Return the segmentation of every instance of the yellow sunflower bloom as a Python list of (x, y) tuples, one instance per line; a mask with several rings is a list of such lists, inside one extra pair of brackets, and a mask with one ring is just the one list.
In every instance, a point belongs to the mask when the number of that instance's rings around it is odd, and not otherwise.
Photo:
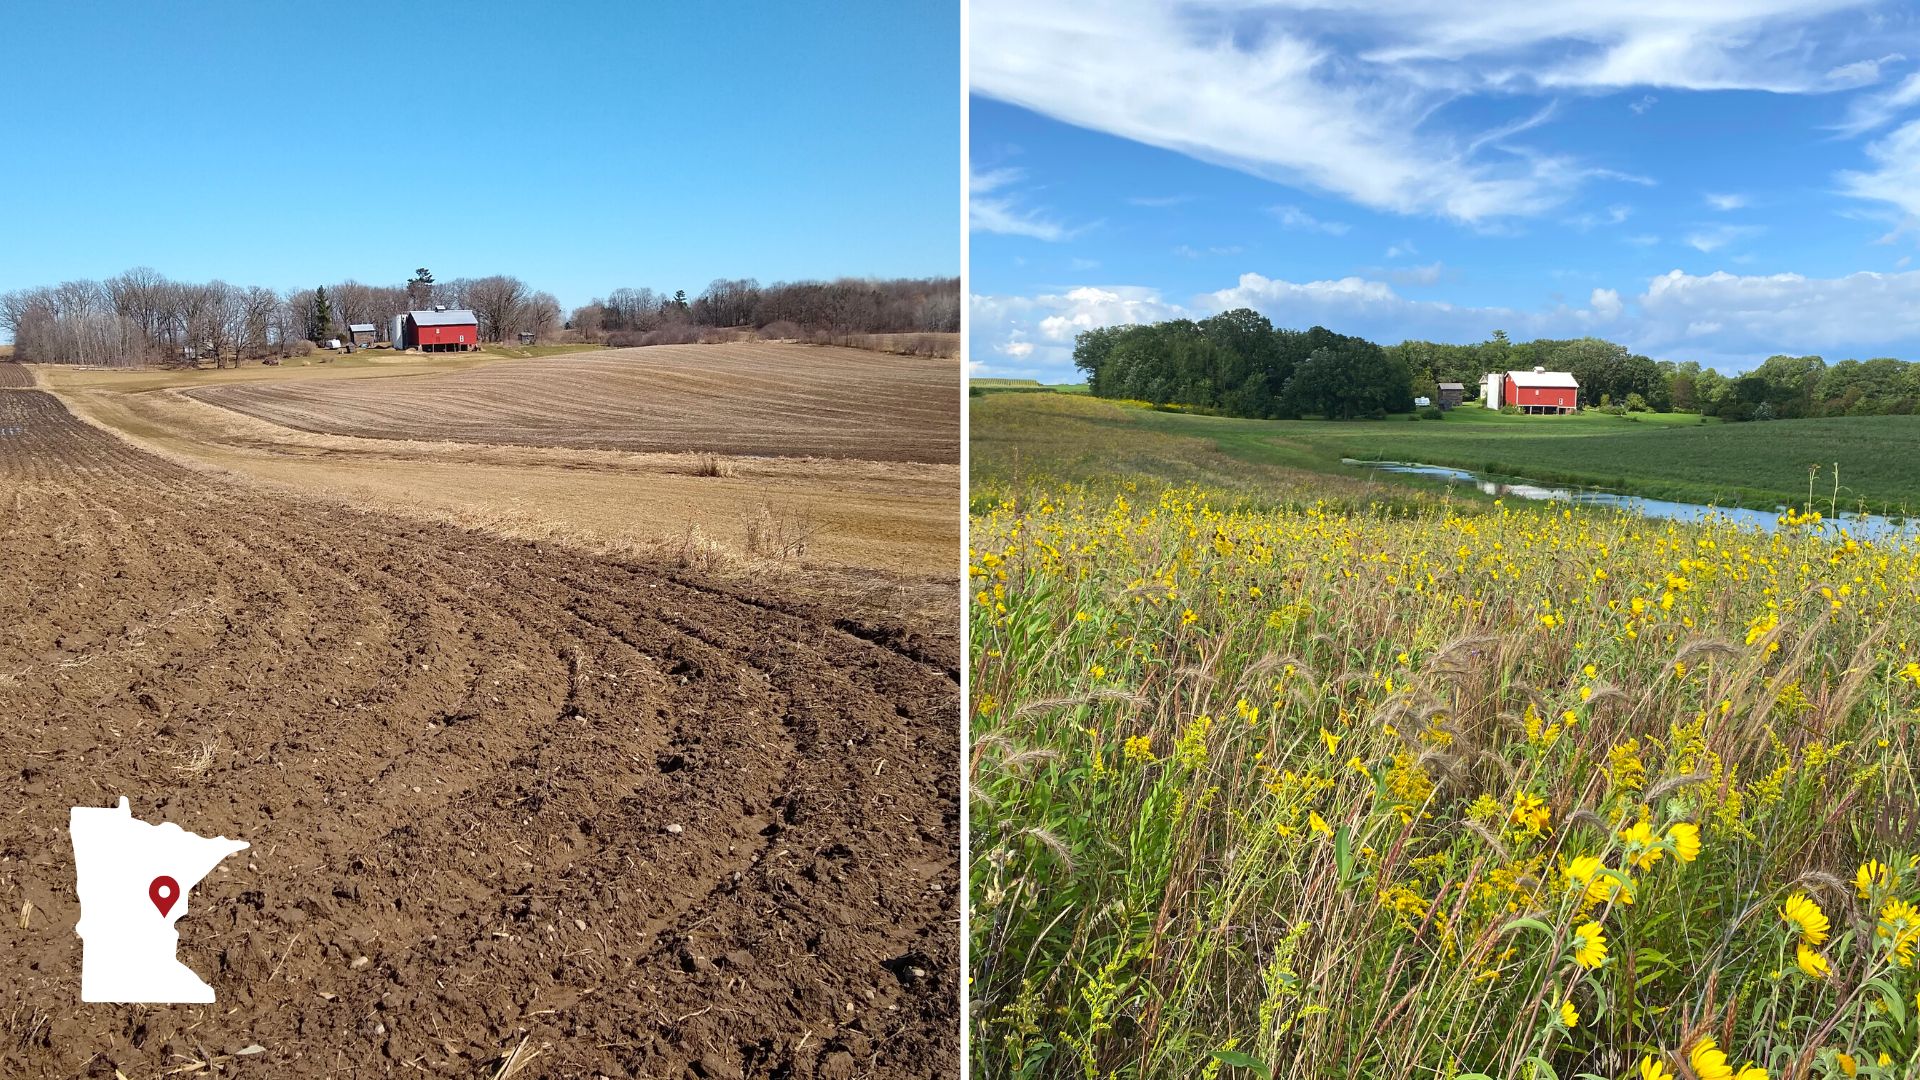
[(1637, 1069), (1641, 1080), (1675, 1080), (1675, 1076), (1664, 1064), (1650, 1055), (1643, 1057)]
[(1676, 858), (1682, 863), (1690, 863), (1696, 860), (1701, 850), (1699, 827), (1691, 823), (1678, 823), (1669, 827), (1666, 838), (1674, 844)]
[(1749, 1062), (1735, 1074), (1734, 1080), (1770, 1080), (1768, 1072), (1763, 1068)]
[(1733, 1080), (1733, 1070), (1724, 1051), (1720, 1050), (1712, 1037), (1706, 1037), (1697, 1042), (1689, 1053), (1688, 1059), (1697, 1080)]
[(1602, 926), (1596, 922), (1589, 921), (1576, 929), (1573, 944), (1572, 957), (1577, 964), (1589, 970), (1595, 969), (1603, 965), (1607, 958), (1607, 944)]
[(1579, 1021), (1579, 1015), (1571, 1000), (1569, 999), (1562, 1003), (1559, 1010), (1561, 1022), (1569, 1029), (1577, 1028)]
[(1857, 1073), (1857, 1063), (1852, 1056), (1843, 1052), (1835, 1051), (1834, 1058), (1844, 1074), (1849, 1077), (1854, 1077)]
[(1657, 847), (1650, 822), (1642, 820), (1620, 831), (1619, 835), (1626, 847), (1627, 860), (1642, 870), (1650, 869), (1665, 853)]
[(1804, 893), (1797, 891), (1790, 895), (1780, 911), (1783, 921), (1798, 928), (1805, 944), (1819, 946), (1827, 940), (1830, 927), (1829, 919), (1817, 904)]
[(1804, 940), (1796, 945), (1796, 961), (1801, 970), (1811, 978), (1822, 979), (1828, 975), (1830, 970), (1829, 962), (1822, 954), (1809, 947)]
[(1856, 891), (1861, 900), (1869, 899), (1876, 889), (1885, 890), (1892, 888), (1893, 876), (1890, 866), (1877, 860), (1869, 860), (1858, 868), (1855, 878)]

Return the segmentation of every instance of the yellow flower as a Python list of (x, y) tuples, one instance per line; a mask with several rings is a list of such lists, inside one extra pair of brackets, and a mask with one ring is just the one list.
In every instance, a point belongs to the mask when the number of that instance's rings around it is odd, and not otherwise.
[(1192, 609), (1188, 608), (1183, 611), (1181, 622), (1181, 626), (1190, 625), (1198, 621), (1198, 616)]
[(1887, 865), (1877, 860), (1869, 860), (1858, 868), (1855, 879), (1856, 891), (1861, 900), (1868, 899), (1875, 889), (1887, 890), (1892, 886), (1892, 871)]
[(1718, 1048), (1715, 1040), (1709, 1036), (1698, 1041), (1689, 1053), (1689, 1062), (1697, 1080), (1732, 1080), (1733, 1070), (1724, 1052)]
[(1665, 854), (1656, 844), (1650, 823), (1644, 819), (1621, 831), (1619, 835), (1625, 843), (1628, 860), (1642, 870), (1648, 869)]
[(1527, 792), (1516, 793), (1513, 808), (1508, 819), (1513, 826), (1534, 834), (1540, 833), (1550, 823), (1550, 813), (1542, 799)]
[(1876, 1062), (1880, 1067), (1887, 1067), (1891, 1065), (1892, 1061), (1891, 1055), (1883, 1051), (1878, 1054)]
[(1320, 733), (1321, 740), (1325, 746), (1330, 757), (1335, 755), (1342, 737), (1335, 734), (1322, 727)]
[(1579, 1015), (1572, 1002), (1569, 998), (1561, 1004), (1559, 1012), (1562, 1024), (1569, 1029), (1577, 1028), (1579, 1021)]
[(1572, 957), (1577, 964), (1589, 970), (1595, 969), (1603, 965), (1607, 958), (1607, 945), (1602, 926), (1596, 922), (1589, 921), (1575, 930)]
[(1315, 832), (1328, 837), (1333, 836), (1333, 831), (1325, 820), (1315, 811), (1309, 811), (1309, 826)]
[(1644, 1056), (1638, 1067), (1638, 1072), (1641, 1080), (1675, 1080), (1674, 1074), (1662, 1063), (1649, 1055)]
[(1811, 978), (1823, 980), (1829, 973), (1829, 963), (1823, 955), (1809, 947), (1804, 940), (1796, 945), (1796, 960), (1801, 970)]
[(1123, 757), (1128, 763), (1137, 764), (1145, 764), (1152, 763), (1155, 759), (1151, 749), (1151, 741), (1150, 737), (1142, 735), (1128, 737), (1124, 745)]
[(1854, 1077), (1857, 1073), (1857, 1063), (1852, 1056), (1843, 1052), (1835, 1051), (1834, 1058), (1844, 1074), (1849, 1077)]
[(1632, 885), (1623, 876), (1605, 867), (1601, 860), (1594, 856), (1578, 856), (1567, 865), (1566, 872), (1570, 884), (1583, 888), (1588, 903), (1595, 904), (1617, 899), (1623, 904), (1633, 904)]
[(1882, 906), (1875, 932), (1876, 937), (1890, 949), (1896, 962), (1903, 967), (1912, 967), (1915, 946), (1920, 943), (1920, 907), (1895, 897)]
[(1691, 823), (1676, 823), (1668, 828), (1667, 838), (1674, 846), (1676, 858), (1683, 863), (1692, 863), (1698, 856), (1701, 849), (1698, 826)]
[(1583, 667), (1583, 674), (1590, 679), (1597, 677), (1597, 667), (1593, 664), (1589, 663)]
[(1770, 1080), (1769, 1075), (1765, 1069), (1750, 1062), (1735, 1074), (1734, 1080)]
[(1803, 941), (1808, 945), (1819, 946), (1827, 940), (1830, 927), (1829, 919), (1815, 902), (1801, 892), (1796, 891), (1789, 896), (1780, 913), (1782, 920), (1799, 928)]

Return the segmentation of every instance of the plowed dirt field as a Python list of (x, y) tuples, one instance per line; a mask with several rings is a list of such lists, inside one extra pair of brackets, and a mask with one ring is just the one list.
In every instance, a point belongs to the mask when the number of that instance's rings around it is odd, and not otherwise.
[(199, 399), (297, 430), (336, 435), (654, 452), (705, 451), (735, 455), (800, 456), (910, 462), (959, 462), (959, 361), (901, 356), (845, 348), (763, 343), (621, 349), (500, 363), (457, 373), (353, 381), (252, 383), (189, 390)]
[[(514, 1053), (518, 1076), (927, 1076), (957, 1073), (957, 645), (952, 636), (848, 618), (737, 584), (249, 487), (182, 468), (75, 419), (56, 398), (34, 389), (0, 390), (0, 753), (7, 795), (0, 809), (0, 1076), (494, 1076)], [(69, 806), (109, 806), (124, 794), (138, 817), (251, 842), (194, 890), (178, 953), (218, 991), (216, 1006), (81, 1005)]]

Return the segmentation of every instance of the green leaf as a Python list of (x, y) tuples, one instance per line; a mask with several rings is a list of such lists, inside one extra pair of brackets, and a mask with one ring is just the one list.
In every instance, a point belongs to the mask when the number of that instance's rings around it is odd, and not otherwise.
[(1351, 827), (1343, 824), (1335, 831), (1335, 845), (1336, 863), (1340, 882), (1343, 886), (1350, 882), (1352, 868)]
[(1535, 929), (1553, 938), (1556, 933), (1552, 927), (1539, 920), (1524, 917), (1512, 920), (1502, 928), (1501, 933), (1504, 934), (1518, 928)]
[(1265, 1080), (1271, 1080), (1271, 1071), (1265, 1063), (1242, 1052), (1232, 1050), (1218, 1049), (1211, 1052), (1211, 1058), (1227, 1065), (1252, 1071)]

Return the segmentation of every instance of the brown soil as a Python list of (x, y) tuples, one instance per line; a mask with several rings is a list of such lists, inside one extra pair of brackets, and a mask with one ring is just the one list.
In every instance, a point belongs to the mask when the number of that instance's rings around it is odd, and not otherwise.
[(0, 388), (28, 388), (35, 385), (31, 372), (27, 367), (21, 364), (9, 362), (0, 362)]
[[(951, 628), (852, 621), (743, 585), (296, 497), (277, 497), (181, 468), (75, 419), (47, 393), (0, 391), (0, 754), (20, 799), (0, 814), (0, 1075), (154, 1078), (204, 1063), (202, 1072), (265, 1076), (494, 1075), (517, 1048), (518, 1076), (926, 1076), (958, 1073), (957, 645)], [(139, 817), (252, 842), (194, 889), (178, 952), (220, 995), (216, 1006), (82, 1005), (68, 807), (111, 804), (123, 794)]]
[(260, 382), (194, 388), (193, 397), (275, 423), (307, 432), (370, 437), (655, 452), (707, 451), (724, 454), (819, 457), (908, 462), (959, 462), (960, 367), (956, 360), (898, 356), (854, 349), (769, 343), (742, 343), (622, 349), (497, 363), (451, 374), (343, 381)]

